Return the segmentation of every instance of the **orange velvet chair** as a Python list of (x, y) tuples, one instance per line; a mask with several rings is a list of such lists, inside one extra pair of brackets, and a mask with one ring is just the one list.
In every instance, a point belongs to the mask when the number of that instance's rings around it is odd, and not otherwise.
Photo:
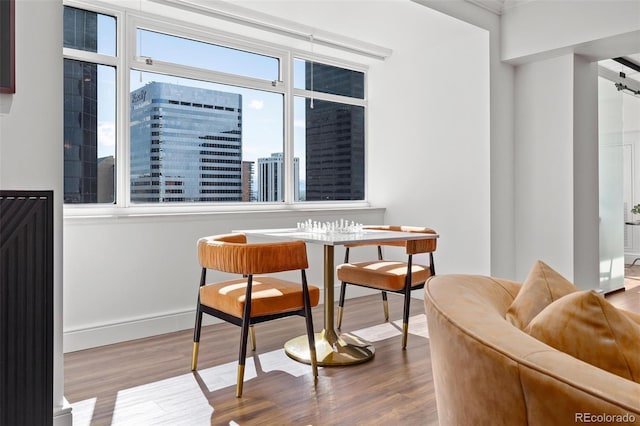
[[(317, 378), (317, 364), (311, 307), (318, 305), (320, 292), (318, 287), (308, 285), (305, 271), (308, 266), (305, 243), (300, 241), (248, 244), (244, 234), (238, 233), (201, 238), (197, 241), (198, 257), (202, 268), (196, 315), (192, 361), (192, 371), (196, 371), (203, 313), (219, 318), (241, 327), (241, 335), (238, 366), (236, 396), (242, 395), (247, 344), (247, 336), (251, 334), (252, 349), (255, 350), (254, 324), (288, 316), (297, 315), (305, 317), (313, 375)], [(242, 278), (207, 284), (206, 275), (208, 269), (241, 275)], [(301, 283), (288, 281), (269, 274), (300, 269), (301, 275)], [(269, 276), (255, 276), (258, 274)]]
[[(408, 329), (409, 310), (412, 290), (423, 288), (426, 280), (431, 276), (435, 275), (435, 269), (433, 253), (436, 249), (437, 243), (436, 237), (415, 240), (395, 241), (373, 244), (378, 246), (378, 260), (353, 263), (349, 263), (349, 253), (352, 248), (370, 244), (355, 244), (346, 246), (344, 263), (337, 267), (337, 275), (341, 283), (337, 327), (341, 328), (345, 299), (346, 285), (349, 284), (381, 290), (383, 302), (385, 321), (389, 320), (387, 293), (392, 292), (404, 295), (404, 303), (402, 341), (402, 349), (406, 348)], [(434, 230), (425, 227), (403, 226), (366, 226), (365, 229), (410, 232), (428, 234), (437, 234)], [(382, 252), (382, 246), (404, 247), (407, 257), (407, 261), (400, 261), (384, 260)], [(421, 253), (429, 253), (429, 266), (413, 264), (413, 255)]]

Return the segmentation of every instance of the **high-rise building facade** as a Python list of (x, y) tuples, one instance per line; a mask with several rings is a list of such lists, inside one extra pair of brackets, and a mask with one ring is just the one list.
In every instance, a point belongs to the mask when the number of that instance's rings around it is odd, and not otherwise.
[(251, 201), (256, 201), (255, 191), (254, 184), (254, 167), (255, 163), (252, 161), (242, 161), (242, 201), (248, 202)]
[[(257, 164), (257, 191), (258, 193), (257, 200), (265, 202), (280, 201), (284, 201), (284, 187), (283, 183), (284, 175), (284, 168), (283, 153), (272, 153), (270, 157), (263, 158), (259, 158)], [(294, 157), (294, 200), (299, 201), (299, 158)]]
[[(364, 190), (364, 107), (327, 101), (306, 99), (306, 201), (333, 200), (363, 200), (365, 195)], [(349, 72), (341, 68), (315, 63), (306, 63), (306, 87), (327, 93), (345, 95), (355, 94), (359, 98), (364, 92), (364, 80), (361, 73)], [(313, 71), (313, 86), (311, 77)]]
[[(64, 203), (96, 203), (98, 197), (97, 108), (97, 64), (64, 59)], [(96, 13), (72, 8), (64, 8), (64, 46), (72, 48), (96, 53), (98, 45), (96, 28), (98, 19)]]
[(158, 82), (153, 82), (131, 92), (131, 140), (130, 144), (131, 202), (206, 202), (243, 201), (242, 152), (242, 99), (240, 94)]

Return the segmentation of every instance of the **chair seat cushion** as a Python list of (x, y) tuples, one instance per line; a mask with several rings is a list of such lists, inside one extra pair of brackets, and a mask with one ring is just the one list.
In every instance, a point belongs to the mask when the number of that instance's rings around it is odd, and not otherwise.
[[(405, 279), (407, 272), (407, 263), (398, 261), (368, 261), (370, 262), (348, 263), (339, 265), (337, 269), (337, 276), (340, 281), (372, 287), (382, 290), (397, 291), (403, 289), (405, 285)], [(430, 275), (430, 271), (429, 267), (417, 264), (412, 264), (412, 286), (417, 286), (423, 284)]]
[[(253, 276), (251, 317), (267, 315), (304, 309), (303, 301), (302, 284), (288, 281), (273, 277), (257, 277)], [(209, 284), (200, 288), (200, 303), (234, 316), (241, 318), (243, 314), (247, 281), (245, 278), (217, 283)], [(311, 306), (316, 306), (319, 302), (319, 287), (308, 285)]]

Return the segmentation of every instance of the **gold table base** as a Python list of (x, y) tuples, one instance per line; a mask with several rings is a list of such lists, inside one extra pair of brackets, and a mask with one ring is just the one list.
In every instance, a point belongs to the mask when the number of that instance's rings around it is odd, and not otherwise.
[[(356, 364), (366, 362), (374, 357), (375, 350), (372, 344), (356, 336), (345, 333), (338, 336), (333, 332), (324, 331), (315, 334), (315, 340), (317, 363), (320, 366), (339, 366)], [(310, 364), (310, 356), (308, 340), (308, 336), (304, 335), (290, 340), (285, 345), (285, 353), (291, 358), (297, 361)]]

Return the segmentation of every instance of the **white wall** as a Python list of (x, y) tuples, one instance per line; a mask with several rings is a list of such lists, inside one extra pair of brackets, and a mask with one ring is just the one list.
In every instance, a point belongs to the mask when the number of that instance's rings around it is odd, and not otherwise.
[[(601, 286), (606, 289), (613, 289), (624, 286), (624, 231), (635, 227), (627, 227), (622, 223), (625, 218), (624, 193), (625, 188), (624, 173), (627, 172), (624, 162), (623, 127), (623, 109), (622, 98), (627, 96), (618, 91), (611, 81), (600, 77), (598, 86), (599, 100), (599, 115), (598, 119), (600, 155), (599, 159), (600, 229), (600, 250), (601, 260), (600, 264)], [(629, 211), (628, 220), (632, 219)], [(630, 204), (626, 210), (632, 209)]]
[(0, 188), (15, 190), (54, 190), (54, 196), (54, 372), (53, 407), (54, 425), (71, 424), (70, 410), (63, 396), (64, 383), (63, 372), (62, 339), (62, 179), (63, 172), (62, 63), (61, 53), (62, 37), (62, 6), (59, 0), (16, 1), (15, 14), (15, 24), (16, 94), (0, 94)]
[(599, 288), (598, 195), (597, 82), (596, 66), (582, 58), (569, 54), (559, 57), (537, 61), (516, 67), (515, 173), (516, 187), (516, 245), (518, 249), (516, 271), (518, 277), (524, 278), (536, 260), (542, 260), (582, 288)]
[[(349, 218), (362, 223), (383, 223), (383, 209), (367, 209), (324, 212), (302, 211), (262, 213), (240, 213), (107, 218), (66, 218), (65, 223), (64, 347), (66, 352), (185, 329), (193, 327), (200, 270), (197, 259), (196, 242), (200, 237), (244, 229), (290, 227), (308, 218), (325, 221)], [(309, 244), (308, 251), (310, 266), (308, 277), (310, 283), (322, 287), (323, 247)], [(337, 263), (343, 256), (343, 250), (337, 247), (335, 257)], [(225, 275), (212, 272), (207, 275), (212, 281)], [(317, 325), (322, 325), (322, 318), (315, 318)]]
[[(383, 65), (372, 67), (371, 74), (373, 85), (370, 119), (373, 126), (369, 148), (369, 171), (370, 199), (373, 204), (386, 207), (386, 223), (431, 226), (441, 234), (436, 258), (438, 273), (457, 272), (491, 274), (490, 160), (489, 59), (489, 39), (487, 31), (440, 14), (427, 13), (417, 5), (408, 4), (406, 16), (398, 16), (396, 27), (384, 22), (385, 10), (371, 11), (378, 21), (369, 20), (370, 24), (388, 27), (386, 43), (391, 43), (394, 53)], [(437, 39), (438, 43), (424, 42)]]
[(515, 120), (516, 125), (515, 140), (515, 161), (516, 211), (517, 225), (515, 235), (517, 250), (516, 274), (524, 277), (536, 260), (541, 259), (571, 280), (573, 276), (573, 155), (572, 149), (573, 103), (573, 55), (567, 55), (562, 57), (533, 63), (518, 67), (515, 76), (515, 96), (518, 101)]
[[(515, 227), (514, 202), (514, 147), (513, 143), (514, 133), (514, 67), (501, 61), (501, 18), (497, 15), (466, 1), (414, 0), (413, 1), (487, 31), (489, 39), (489, 65), (490, 75), (489, 79), (490, 151), (490, 247), (491, 275), (514, 279), (516, 250), (514, 237)], [(466, 70), (470, 61), (465, 61), (464, 55), (458, 58), (466, 62), (459, 65), (461, 70)], [(465, 100), (470, 96), (462, 95)], [(472, 258), (478, 255), (472, 253)], [(469, 211), (469, 215), (475, 214)]]
[(598, 187), (599, 179), (598, 165), (599, 161), (598, 136), (598, 112), (597, 63), (592, 62), (580, 55), (573, 55), (573, 142), (572, 146), (573, 154), (573, 224), (574, 282), (580, 287), (587, 289), (594, 289), (604, 286), (600, 275), (600, 266), (599, 233), (593, 231), (599, 229), (599, 192), (594, 189)]
[[(368, 192), (374, 210), (322, 212), (305, 211), (158, 217), (98, 218), (66, 218), (65, 223), (65, 351), (191, 327), (199, 272), (194, 249), (197, 237), (238, 229), (289, 226), (310, 217), (326, 220), (345, 216), (364, 223), (396, 223), (430, 226), (442, 234), (436, 258), (438, 272), (490, 273), (489, 142), (488, 37), (486, 32), (405, 0), (369, 2), (364, 9), (361, 2), (244, 2), (263, 12), (394, 49), (392, 56), (384, 62), (335, 52), (354, 61), (362, 60), (369, 64)], [(310, 247), (310, 276), (313, 282), (321, 284), (322, 258), (320, 247)], [(290, 43), (308, 51), (310, 43), (262, 33), (260, 39)], [(233, 30), (234, 24), (214, 22), (211, 17), (188, 17), (217, 28)], [(234, 26), (239, 34), (257, 36), (260, 31)], [(144, 5), (142, 10), (162, 11), (154, 5)], [(341, 250), (336, 250), (337, 262), (342, 257)], [(437, 38), (439, 43), (424, 43)], [(315, 46), (316, 53), (324, 48)]]

